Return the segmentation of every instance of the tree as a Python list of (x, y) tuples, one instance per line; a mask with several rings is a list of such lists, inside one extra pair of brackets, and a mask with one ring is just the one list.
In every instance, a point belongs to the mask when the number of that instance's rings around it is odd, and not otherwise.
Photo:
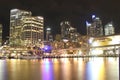
[(56, 34), (55, 39), (57, 41), (61, 41), (61, 35), (60, 34)]

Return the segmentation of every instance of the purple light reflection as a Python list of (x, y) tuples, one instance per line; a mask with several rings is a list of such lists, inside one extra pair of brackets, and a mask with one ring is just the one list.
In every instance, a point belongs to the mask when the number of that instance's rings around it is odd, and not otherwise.
[(54, 80), (54, 76), (53, 65), (52, 60), (48, 59), (45, 59), (43, 64), (42, 67), (42, 80)]
[(0, 60), (0, 80), (7, 80), (8, 76), (7, 78), (7, 71), (6, 60)]

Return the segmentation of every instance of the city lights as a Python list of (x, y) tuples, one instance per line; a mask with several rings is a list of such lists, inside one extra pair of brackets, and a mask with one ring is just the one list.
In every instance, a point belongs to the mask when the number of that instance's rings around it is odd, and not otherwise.
[(0, 0), (0, 10), (1, 8), (0, 17), (0, 80), (119, 80), (120, 51), (120, 0), (63, 0)]
[[(61, 28), (61, 34), (55, 35), (52, 34), (53, 30), (52, 26), (48, 27), (44, 27), (44, 17), (42, 16), (32, 16), (32, 12), (30, 11), (23, 10), (17, 9), (12, 9), (10, 12), (10, 31), (9, 42), (8, 44), (8, 40), (6, 44), (4, 41), (4, 47), (0, 50), (3, 54), (3, 52), (7, 55), (12, 54), (9, 56), (20, 56), (29, 55), (33, 56), (52, 57), (71, 57), (90, 56), (99, 55), (101, 54), (108, 55), (115, 52), (115, 54), (119, 54), (118, 48), (120, 47), (119, 45), (120, 43), (120, 39), (119, 35), (114, 35), (114, 26), (112, 21), (105, 25), (105, 27), (103, 27), (101, 18), (100, 17), (96, 17), (96, 15), (92, 15), (92, 21), (86, 21), (86, 25), (87, 35), (84, 36), (80, 34), (77, 32), (77, 28), (73, 27), (70, 21), (66, 20), (62, 21), (59, 23)], [(0, 27), (0, 35), (2, 32), (2, 27)], [(104, 32), (105, 30), (105, 34), (104, 36)], [(110, 49), (108, 48), (113, 47)]]
[(97, 16), (94, 15), (92, 15), (92, 19), (93, 19)]

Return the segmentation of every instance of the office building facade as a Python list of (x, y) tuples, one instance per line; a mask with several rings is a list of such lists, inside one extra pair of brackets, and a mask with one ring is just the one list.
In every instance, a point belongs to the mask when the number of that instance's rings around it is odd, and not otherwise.
[(79, 33), (77, 33), (77, 29), (73, 27), (70, 27), (69, 32), (70, 32), (69, 36), (69, 40), (73, 42), (78, 42), (78, 39)]
[(69, 36), (70, 32), (69, 30), (71, 26), (69, 21), (64, 21), (60, 23), (61, 27), (61, 37), (62, 39), (66, 39), (69, 40), (70, 34)]
[[(10, 36), (9, 40), (10, 42), (10, 46), (15, 47), (15, 46), (20, 46), (21, 44), (20, 45), (21, 42), (21, 33), (22, 29), (21, 31), (22, 27), (22, 18), (27, 17), (32, 15), (33, 14), (29, 11), (22, 10), (16, 9), (12, 9), (10, 12)], [(19, 45), (18, 45), (18, 44), (19, 44)]]
[(103, 29), (102, 22), (99, 17), (94, 17), (92, 18), (93, 22), (91, 23), (86, 23), (87, 29), (87, 35), (91, 36), (92, 37), (98, 37), (103, 36)]
[(115, 34), (115, 32), (114, 27), (112, 22), (110, 22), (104, 26), (105, 35), (111, 35)]
[(61, 24), (61, 36), (63, 40), (67, 40), (73, 42), (77, 42), (78, 40), (79, 33), (78, 33), (76, 28), (72, 27), (69, 21), (65, 21), (61, 22), (60, 26)]
[(32, 16), (28, 17), (26, 17), (22, 19), (22, 32), (21, 39), (24, 41), (25, 45), (37, 45), (39, 41), (43, 41), (44, 39), (44, 32), (43, 21), (44, 21), (43, 17), (39, 16), (34, 17)]
[(43, 35), (44, 37), (43, 22), (44, 24), (43, 19), (44, 21), (43, 17), (39, 16), (33, 17), (31, 11), (28, 11), (16, 9), (12, 9), (10, 12), (10, 36), (9, 40), (10, 42), (10, 46), (14, 47), (19, 46), (34, 45), (39, 41), (43, 40), (44, 39)]

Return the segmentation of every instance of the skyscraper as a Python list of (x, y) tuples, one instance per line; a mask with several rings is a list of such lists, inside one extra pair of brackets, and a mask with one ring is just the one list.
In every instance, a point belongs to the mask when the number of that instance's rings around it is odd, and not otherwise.
[(50, 27), (47, 27), (46, 30), (46, 40), (49, 41), (53, 41), (52, 30)]
[(29, 16), (31, 17), (26, 17), (22, 19), (22, 30), (21, 39), (23, 40), (25, 45), (36, 45), (39, 41), (43, 41), (44, 39), (44, 32), (43, 28), (44, 30), (43, 24), (43, 20), (44, 20), (42, 16), (35, 16), (37, 17)]
[(112, 22), (109, 22), (109, 23), (105, 25), (104, 29), (105, 31), (105, 35), (110, 35), (115, 34), (114, 27)]
[(10, 37), (9, 41), (10, 39), (10, 44), (11, 46), (15, 46), (19, 43), (21, 43), (21, 36), (22, 22), (22, 18), (26, 17), (31, 16), (32, 13), (29, 11), (22, 10), (16, 9), (12, 9), (10, 12)]
[(77, 42), (78, 40), (79, 33), (78, 33), (76, 28), (72, 27), (69, 21), (65, 21), (61, 22), (60, 26), (61, 24), (61, 36), (63, 40), (67, 40), (73, 42)]
[(70, 30), (69, 32), (70, 26), (71, 26), (69, 21), (64, 21), (60, 23), (61, 27), (61, 37), (62, 39), (66, 39), (69, 40), (69, 39), (70, 35), (69, 37), (70, 32)]
[(29, 11), (22, 10), (16, 9), (12, 9), (10, 12), (10, 46), (15, 46), (13, 47), (17, 46), (30, 45), (34, 45), (39, 41), (44, 39), (44, 38), (43, 35), (44, 37), (43, 23), (43, 19), (44, 21), (43, 17), (39, 16), (33, 17), (31, 12)]
[(103, 29), (102, 22), (99, 17), (95, 17), (93, 20), (93, 24), (92, 25), (95, 29), (95, 33), (94, 36), (98, 37), (96, 36), (100, 37), (98, 36), (103, 36)]
[(76, 28), (70, 27), (69, 31), (70, 33), (69, 38), (70, 36), (69, 40), (73, 42), (77, 42), (78, 40), (79, 33), (78, 35)]
[(103, 36), (103, 29), (102, 22), (99, 17), (92, 16), (92, 18), (93, 22), (91, 24), (87, 23), (86, 22), (87, 29), (87, 33), (89, 36), (96, 37)]

